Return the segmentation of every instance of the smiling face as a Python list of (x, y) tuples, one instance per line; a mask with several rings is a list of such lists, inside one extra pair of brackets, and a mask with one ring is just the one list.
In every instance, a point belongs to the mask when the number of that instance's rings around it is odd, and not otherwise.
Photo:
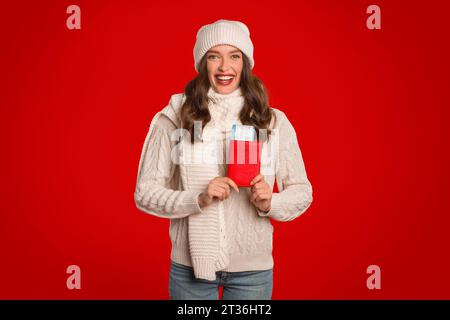
[(217, 93), (224, 94), (231, 93), (239, 87), (240, 80), (243, 67), (243, 53), (235, 47), (230, 45), (217, 45), (219, 46), (212, 47), (206, 54), (208, 76), (211, 86)]

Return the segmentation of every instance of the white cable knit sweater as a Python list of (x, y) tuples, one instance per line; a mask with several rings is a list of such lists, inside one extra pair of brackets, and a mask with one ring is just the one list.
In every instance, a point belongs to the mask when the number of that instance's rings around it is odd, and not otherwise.
[[(153, 117), (141, 154), (134, 197), (138, 209), (156, 216), (170, 219), (169, 233), (172, 244), (171, 260), (187, 266), (192, 266), (196, 277), (214, 281), (216, 271), (221, 270), (231, 272), (271, 269), (274, 264), (272, 254), (272, 238), (273, 228), (269, 218), (280, 221), (290, 221), (306, 211), (312, 201), (312, 187), (308, 179), (294, 128), (282, 111), (272, 108), (276, 115), (273, 134), (278, 135), (279, 149), (271, 166), (262, 165), (261, 172), (272, 187), (276, 178), (279, 192), (273, 194), (270, 211), (266, 213), (259, 212), (249, 201), (250, 188), (241, 188), (239, 193), (232, 191), (229, 198), (201, 209), (198, 204), (198, 195), (205, 189), (207, 182), (215, 176), (227, 176), (227, 166), (226, 162), (207, 167), (201, 164), (193, 165), (176, 164), (171, 160), (171, 156), (180, 161), (183, 157), (183, 151), (176, 138), (171, 136), (174, 130), (180, 127), (179, 111), (184, 100), (184, 94), (177, 94), (172, 96), (167, 106)], [(230, 135), (232, 123), (240, 123), (238, 117), (243, 101), (240, 89), (226, 95), (216, 93), (210, 88), (208, 95), (210, 99), (209, 108), (212, 118), (203, 131), (204, 138), (211, 131), (225, 139)], [(207, 232), (201, 232), (202, 224), (205, 220), (211, 222)], [(223, 144), (223, 154), (225, 154), (227, 145)], [(264, 146), (262, 158), (264, 162)], [(205, 218), (207, 214), (211, 219)]]

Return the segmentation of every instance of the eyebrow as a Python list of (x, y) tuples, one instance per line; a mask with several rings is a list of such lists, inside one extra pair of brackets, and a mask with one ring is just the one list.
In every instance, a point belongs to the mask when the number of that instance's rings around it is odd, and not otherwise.
[[(208, 53), (215, 53), (220, 54), (220, 52), (215, 50), (209, 50)], [(240, 50), (234, 50), (230, 52), (229, 53), (229, 54), (236, 53), (236, 52), (240, 52)]]

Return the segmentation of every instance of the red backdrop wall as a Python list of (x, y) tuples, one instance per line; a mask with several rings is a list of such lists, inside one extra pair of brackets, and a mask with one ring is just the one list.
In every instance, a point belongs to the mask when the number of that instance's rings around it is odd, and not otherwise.
[[(449, 94), (450, 82), (448, 4), (444, 1), (333, 1), (329, 0), (216, 2), (206, 1), (7, 1), (0, 6), (1, 126), (0, 293), (2, 299), (167, 299), (170, 244), (168, 232), (169, 221), (137, 211), (133, 197), (140, 153), (152, 116), (165, 106), (172, 94), (182, 92), (186, 83), (195, 76), (192, 53), (197, 28), (221, 18), (244, 21), (249, 27), (255, 48), (255, 72), (268, 86), (271, 105), (284, 111), (296, 128), (308, 175), (314, 188), (314, 202), (305, 214), (290, 223), (274, 223), (274, 299), (375, 299), (450, 298), (449, 217)], [(72, 3), (81, 7), (81, 30), (67, 30), (66, 9)], [(381, 266), (381, 291), (366, 288), (367, 267), (372, 264)], [(381, 30), (368, 30), (366, 9), (371, 3), (381, 7)], [(81, 268), (81, 290), (68, 290), (66, 268), (73, 263)]]

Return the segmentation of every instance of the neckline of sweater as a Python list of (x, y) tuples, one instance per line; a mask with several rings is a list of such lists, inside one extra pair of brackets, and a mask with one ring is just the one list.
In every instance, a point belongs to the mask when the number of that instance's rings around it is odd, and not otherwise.
[(219, 117), (217, 118), (225, 119), (236, 118), (242, 108), (244, 103), (244, 99), (240, 87), (230, 93), (226, 94), (221, 94), (214, 91), (211, 86), (208, 91), (208, 96), (210, 99), (209, 105), (209, 109), (213, 118)]
[(239, 87), (230, 93), (226, 94), (223, 94), (216, 92), (211, 86), (208, 90), (207, 96), (215, 103), (226, 100), (238, 97), (242, 97), (242, 91), (240, 87)]

